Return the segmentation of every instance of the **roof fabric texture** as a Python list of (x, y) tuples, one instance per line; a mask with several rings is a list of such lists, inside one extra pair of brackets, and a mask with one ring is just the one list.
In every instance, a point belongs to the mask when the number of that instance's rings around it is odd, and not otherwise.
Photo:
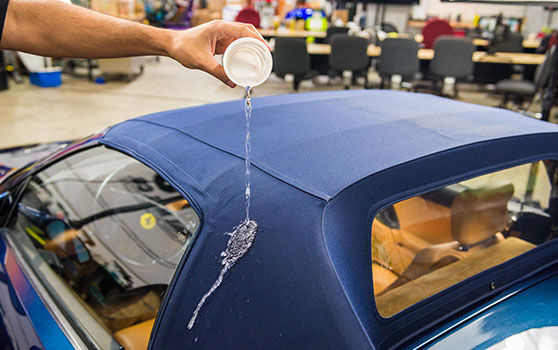
[(212, 348), (378, 348), (395, 346), (492, 292), (485, 287), (496, 277), (498, 286), (516, 282), (518, 272), (531, 272), (555, 256), (556, 246), (537, 249), (522, 258), (525, 263), (510, 262), (449, 289), (431, 300), (424, 301), (389, 319), (382, 319), (375, 311), (372, 289), (370, 226), (371, 216), (382, 206), (463, 176), (474, 176), (493, 168), (548, 155), (555, 158), (558, 148), (558, 126), (528, 118), (509, 111), (463, 103), (424, 94), (363, 90), (283, 95), (253, 99), (252, 144), (252, 215), (259, 225), (257, 238), (252, 248), (228, 273), (223, 283), (202, 308), (193, 332), (186, 331), (186, 326), (200, 298), (213, 284), (221, 268), (219, 253), (227, 246), (228, 232), (244, 218), (244, 149), (245, 127), (243, 101), (235, 101), (158, 113), (124, 122), (111, 128), (100, 142), (131, 155), (148, 164), (183, 194), (200, 214), (202, 225), (195, 241), (178, 268), (154, 328), (152, 347), (168, 349), (198, 346)]
[[(363, 90), (310, 93), (266, 97), (253, 99), (252, 144), (252, 163), (267, 173), (311, 194), (327, 200), (354, 182), (376, 172), (419, 157), (467, 144), (528, 133), (556, 132), (557, 126), (536, 121), (506, 110), (458, 102), (430, 95), (388, 91)], [(243, 159), (245, 130), (243, 102), (239, 100), (153, 114), (120, 124), (116, 128), (125, 129), (135, 121), (143, 121), (179, 131), (167, 142), (177, 146), (192, 138)], [(140, 139), (146, 144), (158, 134), (150, 132), (156, 129), (145, 124)], [(503, 123), (502, 117), (508, 118), (510, 123)]]

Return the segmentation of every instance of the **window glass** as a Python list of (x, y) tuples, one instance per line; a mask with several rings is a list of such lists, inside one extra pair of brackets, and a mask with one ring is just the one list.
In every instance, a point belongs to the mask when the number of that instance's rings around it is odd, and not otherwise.
[(372, 266), (374, 295), (379, 313), (384, 317), (388, 317), (463, 280), (524, 253), (537, 246), (554, 238), (556, 234), (552, 227), (556, 220), (556, 191), (558, 180), (555, 161), (540, 161), (492, 173), (455, 184), (398, 202), (383, 209), (374, 218), (372, 226)]
[(89, 331), (95, 322), (100, 324), (100, 331), (89, 335), (102, 344), (103, 329), (110, 336), (138, 323), (151, 320), (155, 317), (166, 288), (184, 251), (191, 241), (199, 225), (199, 218), (187, 201), (155, 172), (131, 157), (102, 147), (96, 147), (63, 159), (32, 177), (25, 190), (18, 207), (14, 230), (16, 239), (33, 267), (47, 285), (50, 292), (59, 297), (84, 329)]

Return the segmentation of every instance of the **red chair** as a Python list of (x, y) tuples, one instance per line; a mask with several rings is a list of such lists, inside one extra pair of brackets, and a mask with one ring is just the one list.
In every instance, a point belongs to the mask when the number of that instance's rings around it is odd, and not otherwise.
[(467, 33), (465, 29), (454, 29), (454, 36), (463, 38), (466, 37)]
[(435, 40), (440, 36), (454, 36), (454, 30), (451, 26), (447, 20), (437, 18), (433, 18), (428, 20), (422, 30), (423, 39), (423, 43), (424, 47), (428, 49), (432, 49)]
[(258, 28), (260, 27), (260, 18), (259, 13), (255, 10), (251, 8), (244, 8), (238, 13), (234, 21), (251, 24), (255, 27)]

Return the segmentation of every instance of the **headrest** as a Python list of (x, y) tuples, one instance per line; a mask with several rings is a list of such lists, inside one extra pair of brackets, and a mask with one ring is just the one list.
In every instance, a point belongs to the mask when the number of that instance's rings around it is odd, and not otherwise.
[(514, 191), (514, 187), (512, 183), (508, 181), (497, 181), (489, 184), (473, 188), (469, 187), (459, 193), (455, 198), (451, 206), (451, 219), (452, 235), (454, 239), (463, 245), (471, 245), (482, 241), (505, 229), (508, 220), (507, 213), (507, 203), (512, 198)]

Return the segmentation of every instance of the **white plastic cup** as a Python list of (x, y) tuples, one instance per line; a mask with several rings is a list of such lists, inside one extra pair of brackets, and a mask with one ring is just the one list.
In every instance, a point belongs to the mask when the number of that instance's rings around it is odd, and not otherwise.
[(223, 65), (225, 72), (230, 80), (236, 84), (244, 87), (248, 87), (252, 88), (261, 84), (268, 78), (271, 72), (273, 64), (272, 56), (267, 46), (260, 41), (254, 38), (241, 38), (232, 42), (225, 51), (223, 58)]

